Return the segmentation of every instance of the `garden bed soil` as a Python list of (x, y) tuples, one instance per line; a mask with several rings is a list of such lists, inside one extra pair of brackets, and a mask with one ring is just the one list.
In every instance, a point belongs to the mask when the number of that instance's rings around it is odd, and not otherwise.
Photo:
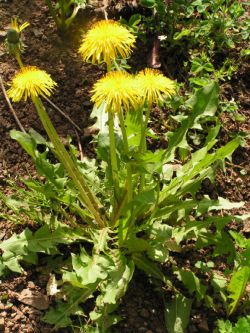
[[(92, 22), (103, 15), (103, 9), (107, 9), (105, 1), (96, 1), (95, 11), (87, 11), (81, 16), (68, 36), (59, 37), (44, 1), (40, 0), (32, 1), (19, 0), (5, 1), (0, 1), (0, 40), (0, 72), (6, 86), (18, 69), (16, 61), (7, 53), (3, 42), (11, 17), (18, 16), (22, 23), (27, 20), (31, 25), (24, 32), (26, 48), (23, 58), (25, 64), (35, 65), (49, 72), (58, 84), (58, 88), (52, 98), (53, 102), (63, 110), (81, 128), (81, 132), (76, 135), (76, 131), (70, 123), (56, 111), (48, 105), (47, 110), (61, 138), (65, 140), (67, 136), (71, 136), (76, 144), (81, 143), (84, 154), (92, 155), (91, 138), (87, 127), (92, 123), (89, 117), (92, 106), (90, 102), (90, 91), (93, 84), (105, 71), (90, 64), (83, 63), (77, 51), (82, 35)], [(41, 321), (45, 309), (39, 309), (33, 304), (27, 304), (20, 296), (23, 290), (28, 290), (40, 300), (46, 295), (46, 285), (50, 275), (43, 273), (43, 266), (35, 271), (28, 269), (22, 275), (12, 274), (2, 280), (0, 287), (0, 332), (7, 333), (48, 333), (53, 331), (51, 326)], [(163, 302), (153, 285), (147, 282), (147, 278), (137, 273), (135, 278), (131, 284), (119, 310), (120, 315), (126, 320), (121, 321), (117, 327), (117, 333), (162, 333), (166, 331), (164, 327)], [(15, 141), (10, 138), (9, 131), (18, 128), (0, 90), (0, 189), (7, 192), (8, 188), (5, 182), (6, 178), (16, 179), (21, 176), (26, 178), (27, 174), (37, 177), (30, 158)], [(250, 209), (250, 177), (249, 173), (250, 151), (248, 142), (245, 147), (241, 147), (234, 153), (232, 161), (226, 163), (226, 174), (219, 171), (215, 185), (204, 185), (203, 191), (209, 195), (216, 194), (234, 201), (245, 201), (246, 205), (243, 209), (234, 212), (241, 214)], [(235, 122), (226, 114), (222, 115), (223, 127), (220, 138), (221, 142), (228, 141), (232, 133), (240, 131), (250, 133), (250, 101), (248, 93), (250, 84), (249, 77), (250, 65), (244, 62), (236, 76), (223, 87), (223, 95), (234, 97), (240, 106), (239, 112), (246, 117), (246, 121), (242, 123)], [(216, 318), (214, 313), (202, 307), (193, 309), (188, 332), (193, 333), (212, 332)], [(13, 106), (25, 130), (32, 128), (45, 136), (45, 133), (31, 103), (22, 102)], [(13, 232), (20, 232), (25, 226), (2, 220), (0, 224), (0, 240), (8, 239)], [(150, 50), (145, 44), (137, 53), (132, 61), (139, 68), (145, 67)], [(159, 110), (155, 109), (152, 125), (156, 131), (162, 131), (162, 125), (159, 121)], [(185, 257), (180, 259), (183, 267), (188, 267), (190, 261)], [(250, 233), (249, 222), (241, 227), (246, 234)], [(58, 333), (71, 332), (71, 329), (59, 329)], [(120, 10), (124, 8), (124, 2), (119, 2)], [(110, 12), (114, 13), (117, 8), (111, 8)], [(247, 174), (243, 175), (241, 170), (246, 170)], [(130, 5), (135, 5), (136, 1), (131, 1)], [(152, 145), (162, 144), (153, 141)], [(132, 10), (126, 5), (126, 11)], [(204, 253), (200, 253), (201, 258)]]

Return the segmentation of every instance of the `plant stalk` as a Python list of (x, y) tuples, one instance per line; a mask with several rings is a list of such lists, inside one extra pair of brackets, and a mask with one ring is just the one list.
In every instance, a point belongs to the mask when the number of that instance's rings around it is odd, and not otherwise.
[(96, 222), (99, 227), (104, 227), (105, 225), (104, 217), (100, 215), (99, 210), (100, 205), (98, 200), (92, 192), (85, 180), (82, 174), (72, 160), (69, 155), (63, 144), (62, 144), (56, 131), (39, 97), (37, 96), (32, 96), (32, 100), (35, 106), (41, 121), (50, 139), (54, 146), (57, 156), (64, 166), (75, 185), (78, 189), (80, 193), (80, 198), (83, 203), (89, 211), (95, 218)]
[[(141, 135), (141, 139), (139, 149), (140, 154), (143, 154), (146, 150), (147, 146), (146, 139), (146, 134), (148, 122), (149, 121), (151, 105), (147, 105), (146, 114), (144, 122), (142, 122)], [(144, 188), (145, 184), (145, 173), (143, 173), (141, 177), (140, 186), (140, 192), (142, 192)]]
[(110, 150), (110, 156), (111, 168), (113, 187), (114, 191), (114, 195), (113, 212), (115, 212), (115, 210), (117, 203), (117, 193), (119, 189), (118, 170), (117, 158), (116, 153), (115, 137), (114, 126), (114, 115), (110, 109), (108, 112), (108, 122), (109, 130)]
[[(118, 111), (118, 116), (121, 130), (122, 132), (124, 147), (125, 153), (129, 159), (129, 147), (128, 142), (126, 129), (125, 125), (124, 118), (122, 110), (119, 113)], [(127, 166), (127, 187), (128, 197), (128, 201), (132, 200), (133, 193), (132, 180), (132, 173), (131, 166), (128, 161)]]
[(15, 56), (20, 68), (23, 68), (24, 66), (19, 52), (18, 51), (15, 55)]

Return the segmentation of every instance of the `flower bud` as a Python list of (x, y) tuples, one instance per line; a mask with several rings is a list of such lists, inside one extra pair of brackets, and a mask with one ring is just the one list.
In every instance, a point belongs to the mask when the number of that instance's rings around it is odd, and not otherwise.
[(17, 31), (14, 29), (10, 28), (9, 30), (8, 28), (7, 35), (7, 42), (11, 44), (18, 44), (20, 40), (20, 36), (18, 32), (19, 31)]

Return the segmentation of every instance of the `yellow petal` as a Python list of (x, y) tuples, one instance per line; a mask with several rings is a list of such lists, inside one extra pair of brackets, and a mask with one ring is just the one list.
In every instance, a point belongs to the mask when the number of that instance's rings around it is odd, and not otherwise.
[(154, 103), (158, 104), (159, 101), (163, 101), (165, 97), (170, 97), (175, 94), (176, 88), (175, 82), (164, 76), (159, 70), (147, 68), (137, 74), (136, 80), (137, 86), (140, 92), (141, 98), (141, 104), (146, 102), (150, 105)]
[(15, 76), (12, 81), (11, 87), (8, 91), (8, 96), (15, 102), (19, 102), (23, 97), (25, 101), (29, 97), (41, 95), (42, 96), (50, 96), (52, 91), (53, 91), (57, 84), (52, 79), (50, 75), (44, 71), (32, 66), (28, 66), (22, 68)]
[(113, 60), (119, 57), (126, 58), (130, 55), (136, 39), (134, 35), (126, 28), (117, 22), (110, 20), (102, 20), (93, 25), (93, 26), (87, 33), (83, 39), (82, 43), (79, 49), (79, 52), (82, 56), (85, 61), (91, 60), (93, 64), (94, 63), (99, 63), (103, 61), (108, 64)]
[(91, 99), (96, 105), (98, 108), (105, 100), (107, 104), (107, 108), (115, 112), (119, 112), (123, 106), (126, 111), (131, 107), (135, 108), (138, 104), (137, 97), (138, 96), (134, 78), (133, 76), (123, 71), (116, 72), (110, 72), (105, 76), (95, 83), (92, 91), (93, 95)]

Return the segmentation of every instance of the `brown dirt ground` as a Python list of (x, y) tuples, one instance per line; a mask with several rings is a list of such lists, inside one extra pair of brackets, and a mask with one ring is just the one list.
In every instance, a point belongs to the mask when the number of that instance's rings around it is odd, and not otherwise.
[[(87, 129), (90, 123), (89, 116), (91, 105), (88, 101), (90, 96), (89, 91), (93, 84), (104, 72), (98, 67), (83, 63), (78, 55), (77, 50), (82, 33), (96, 17), (88, 11), (80, 18), (69, 36), (62, 38), (57, 35), (54, 25), (44, 1), (16, 0), (0, 1), (0, 41), (2, 42), (11, 17), (18, 15), (22, 22), (28, 21), (32, 24), (25, 32), (26, 51), (24, 55), (25, 64), (36, 65), (49, 72), (59, 85), (57, 91), (53, 96), (53, 102), (66, 112), (71, 118), (83, 130), (79, 135), (84, 152), (88, 152), (90, 139)], [(41, 321), (43, 311), (18, 301), (18, 294), (24, 289), (28, 289), (45, 294), (48, 275), (28, 270), (22, 275), (12, 274), (3, 280), (0, 286), (0, 332), (7, 333), (47, 333), (52, 332), (52, 328)], [(139, 274), (132, 283), (120, 309), (120, 314), (126, 319), (119, 324), (117, 332), (128, 333), (164, 333), (163, 303), (152, 286), (147, 282), (145, 277)], [(27, 170), (35, 176), (34, 168), (30, 159), (9, 135), (10, 129), (18, 129), (0, 91), (0, 188), (5, 191), (4, 177), (16, 178), (27, 174)], [(210, 194), (214, 191), (221, 196), (237, 201), (245, 200), (247, 204), (246, 208), (238, 213), (243, 213), (250, 207), (249, 200), (249, 192), (250, 177), (249, 172), (250, 150), (248, 145), (239, 149), (234, 154), (232, 162), (227, 164), (226, 175), (220, 172), (217, 177), (217, 181), (214, 186), (205, 188), (205, 193)], [(231, 133), (241, 130), (250, 133), (249, 101), (249, 65), (245, 64), (239, 70), (238, 74), (224, 87), (223, 93), (227, 96), (232, 96), (241, 103), (239, 113), (244, 114), (247, 120), (243, 123), (233, 122), (231, 118), (226, 115), (221, 116), (224, 126), (221, 136), (221, 141), (227, 141)], [(31, 127), (44, 135), (41, 124), (30, 103), (19, 103), (14, 106), (20, 120), (26, 130)], [(211, 326), (214, 319), (214, 314), (206, 312), (204, 308), (193, 310), (191, 321), (188, 329), (190, 333), (201, 332), (211, 332)], [(3, 43), (0, 43), (0, 73), (7, 84), (18, 69), (16, 62), (6, 53)], [(62, 139), (69, 135), (77, 142), (77, 138), (73, 127), (63, 117), (48, 106), (48, 111), (57, 130)], [(15, 232), (19, 232), (22, 227), (6, 221), (0, 221), (0, 239), (5, 239)], [(145, 65), (149, 51), (144, 48), (135, 58), (135, 62), (140, 61), (139, 67)], [(249, 173), (244, 176), (239, 172), (245, 168)], [(59, 329), (61, 333), (71, 332), (71, 329)], [(155, 118), (155, 128), (159, 115), (156, 109)], [(242, 227), (249, 234), (249, 224)], [(103, 6), (102, 1), (95, 1), (99, 7)], [(103, 11), (99, 10), (98, 15), (103, 16)]]

